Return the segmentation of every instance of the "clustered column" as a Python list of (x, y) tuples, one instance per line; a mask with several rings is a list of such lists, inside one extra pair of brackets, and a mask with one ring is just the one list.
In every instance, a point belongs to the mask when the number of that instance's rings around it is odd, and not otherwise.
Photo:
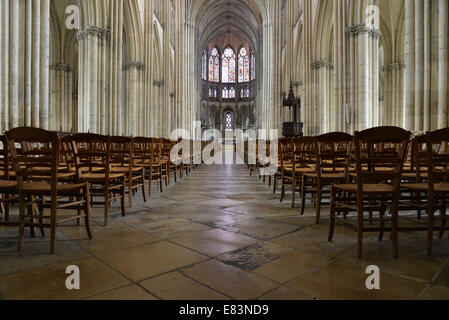
[[(114, 123), (122, 120), (115, 118), (119, 116), (116, 111), (118, 102), (113, 98), (116, 94), (108, 80), (114, 76), (116, 76), (113, 70), (108, 67), (111, 62), (109, 55), (111, 30), (91, 26), (78, 33), (79, 49), (79, 88), (77, 130), (79, 132), (87, 132), (103, 134), (116, 134)], [(115, 83), (112, 79), (110, 83)]]
[(405, 65), (402, 63), (391, 63), (384, 66), (383, 71), (385, 75), (385, 95), (382, 108), (380, 108), (380, 124), (385, 125), (389, 125), (403, 127), (404, 111), (404, 95), (403, 91), (404, 85), (404, 79)]
[(334, 66), (331, 62), (323, 60), (315, 62), (311, 65), (314, 82), (313, 88), (314, 92), (313, 97), (313, 103), (316, 107), (314, 122), (314, 126), (317, 133), (324, 133), (332, 131), (332, 110), (334, 106), (332, 100), (332, 79)]
[(72, 125), (72, 117), (73, 113), (72, 106), (72, 95), (71, 97), (72, 89), (72, 74), (70, 66), (63, 64), (52, 64), (50, 67), (50, 77), (51, 97), (49, 121), (50, 128), (57, 130), (69, 132), (73, 130)]
[(0, 130), (6, 130), (19, 126), (33, 126), (48, 129), (49, 89), (50, 39), (50, 0), (29, 0), (25, 1), (9, 0), (2, 0), (0, 6)]
[(363, 130), (377, 125), (379, 120), (379, 88), (378, 46), (379, 36), (379, 31), (375, 29), (369, 28), (363, 23), (347, 27), (345, 32), (349, 43), (349, 65), (354, 66), (349, 69), (348, 76), (348, 89), (349, 96), (348, 100), (347, 121), (347, 131), (352, 132), (358, 130)]
[(148, 123), (145, 122), (145, 118), (140, 115), (144, 115), (144, 101), (142, 93), (143, 92), (144, 72), (146, 68), (145, 64), (135, 61), (130, 61), (123, 68), (124, 96), (124, 100), (123, 104), (125, 111), (123, 120), (124, 124), (124, 135), (133, 136), (138, 136), (139, 134)]
[(446, 0), (440, 1), (422, 0), (406, 1), (405, 13), (405, 34), (406, 38), (405, 49), (405, 62), (406, 66), (405, 83), (405, 108), (404, 113), (406, 128), (415, 132), (419, 132), (447, 127), (449, 123), (448, 114), (448, 39), (449, 35), (448, 28), (448, 4)]

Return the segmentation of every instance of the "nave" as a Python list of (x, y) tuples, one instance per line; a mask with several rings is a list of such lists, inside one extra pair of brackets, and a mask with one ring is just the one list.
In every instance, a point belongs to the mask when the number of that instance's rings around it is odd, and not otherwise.
[[(345, 225), (337, 225), (333, 242), (327, 242), (329, 215), (328, 206), (322, 207), (322, 223), (315, 225), (315, 209), (307, 204), (305, 215), (301, 218), (298, 207), (292, 210), (289, 191), (281, 204), (279, 190), (273, 195), (271, 189), (256, 176), (250, 176), (246, 165), (203, 166), (171, 185), (161, 193), (155, 187), (149, 203), (144, 203), (140, 192), (136, 193), (133, 209), (127, 209), (127, 217), (122, 217), (119, 203), (112, 203), (109, 226), (104, 227), (104, 208), (94, 208), (92, 217), (94, 238), (86, 241), (85, 229), (76, 225), (58, 228), (56, 255), (48, 255), (48, 239), (30, 238), (27, 231), (22, 253), (17, 252), (17, 229), (0, 227), (0, 298), (5, 299), (195, 299), (203, 300), (220, 299), (440, 299), (449, 296), (449, 244), (447, 239), (434, 240), (433, 257), (426, 257), (425, 233), (399, 233), (400, 259), (392, 258), (390, 241), (378, 242), (376, 234), (366, 236), (364, 244), (364, 260), (357, 259), (355, 232)], [(65, 269), (69, 265), (78, 265), (82, 271), (81, 291), (68, 291), (63, 284), (66, 279)], [(382, 291), (365, 290), (366, 267), (373, 263), (381, 268)]]

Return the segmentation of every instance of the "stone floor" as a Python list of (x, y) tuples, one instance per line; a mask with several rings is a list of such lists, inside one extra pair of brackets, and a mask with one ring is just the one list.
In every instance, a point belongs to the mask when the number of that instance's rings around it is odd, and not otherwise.
[[(315, 299), (449, 299), (449, 239), (435, 240), (435, 255), (427, 258), (425, 235), (418, 233), (400, 234), (400, 259), (392, 259), (390, 241), (378, 242), (376, 233), (366, 237), (364, 244), (364, 259), (357, 259), (355, 245), (356, 234), (349, 226), (338, 225), (333, 243), (327, 242), (328, 208), (323, 208), (324, 217), (321, 225), (315, 225), (313, 219), (314, 211), (310, 204), (304, 217), (298, 216), (298, 209), (291, 209), (289, 199), (279, 203), (279, 194), (273, 195), (270, 188), (255, 177), (250, 177), (245, 166), (204, 166), (177, 184), (169, 187), (162, 195), (155, 191), (148, 206), (139, 197), (126, 218), (121, 217), (119, 207), (114, 208), (110, 225), (106, 228), (102, 226), (102, 208), (94, 209), (95, 239), (89, 242), (83, 227), (69, 226), (58, 229), (57, 255), (49, 255), (49, 239), (26, 237), (24, 252), (17, 253), (16, 229), (0, 228), (0, 299), (208, 299), (272, 299), (292, 300)], [(70, 265), (79, 266), (81, 274), (81, 290), (70, 291), (65, 288), (66, 277), (65, 270)], [(368, 276), (365, 272), (368, 265), (378, 265), (381, 271), (381, 290), (366, 290), (365, 283)]]

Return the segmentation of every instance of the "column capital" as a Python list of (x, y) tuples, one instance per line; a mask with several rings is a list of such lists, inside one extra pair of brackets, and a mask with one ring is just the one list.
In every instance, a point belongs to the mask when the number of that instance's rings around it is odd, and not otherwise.
[(131, 61), (129, 62), (124, 64), (122, 70), (127, 71), (125, 70), (129, 70), (133, 68), (139, 71), (143, 71), (146, 69), (146, 65), (143, 63), (136, 61)]
[(110, 39), (111, 33), (110, 29), (105, 29), (94, 26), (88, 26), (87, 28), (78, 32), (77, 37), (78, 40), (84, 40), (91, 36), (95, 36), (99, 38), (101, 38)]
[(367, 34), (374, 39), (379, 39), (380, 35), (380, 31), (379, 29), (369, 28), (365, 25), (367, 24), (361, 23), (363, 24), (358, 24), (347, 27), (346, 26), (345, 33), (346, 37), (350, 38), (352, 37), (356, 37), (362, 34)]
[(54, 63), (49, 66), (50, 71), (56, 71), (68, 73), (72, 71), (70, 66), (66, 64), (58, 63)]
[(404, 70), (406, 67), (407, 66), (403, 63), (397, 62), (394, 62), (387, 64), (383, 67), (383, 71), (386, 72), (390, 72), (394, 70)]
[(312, 71), (313, 70), (318, 70), (322, 68), (324, 68), (328, 69), (333, 70), (334, 66), (333, 63), (326, 60), (322, 60), (320, 61), (316, 61), (311, 64)]

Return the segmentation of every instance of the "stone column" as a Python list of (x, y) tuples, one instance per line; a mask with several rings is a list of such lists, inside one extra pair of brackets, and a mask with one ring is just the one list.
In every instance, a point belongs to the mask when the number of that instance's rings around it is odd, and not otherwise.
[(385, 102), (382, 112), (382, 124), (403, 127), (404, 111), (403, 87), (404, 83), (404, 76), (405, 64), (398, 62), (393, 62), (384, 66), (383, 71), (385, 75)]
[[(105, 107), (107, 101), (115, 101), (114, 98), (122, 94), (115, 92), (111, 89), (117, 90), (115, 86), (107, 89), (107, 85), (103, 78), (106, 74), (104, 70), (111, 70), (110, 60), (110, 56), (104, 54), (105, 44), (107, 49), (107, 43), (110, 38), (110, 31), (106, 29), (90, 26), (78, 33), (79, 47), (79, 87), (78, 110), (78, 131), (95, 133), (112, 134), (111, 126), (114, 122), (119, 121), (111, 111), (116, 109), (110, 107), (108, 114), (110, 124), (107, 129), (102, 127), (102, 122), (105, 126), (107, 122), (103, 118), (103, 112), (108, 109)], [(121, 75), (120, 80), (114, 79), (110, 79), (111, 82), (121, 81)]]
[(111, 2), (110, 3), (110, 19), (111, 23), (110, 58), (110, 68), (111, 72), (110, 83), (110, 103), (112, 107), (112, 117), (113, 115), (112, 127), (109, 131), (114, 135), (123, 135), (123, 123), (120, 119), (124, 117), (124, 112), (122, 104), (122, 67), (123, 27), (123, 0), (116, 0)]
[(141, 72), (145, 71), (145, 64), (136, 61), (132, 61), (125, 64), (124, 69), (124, 86), (125, 90), (124, 105), (123, 105), (125, 112), (124, 125), (124, 135), (133, 136), (137, 136), (142, 134), (140, 130), (142, 123), (141, 112), (139, 112), (141, 109), (139, 101), (140, 91), (141, 93), (140, 81), (139, 81)]
[(70, 131), (72, 128), (72, 101), (71, 85), (68, 84), (71, 82), (71, 69), (67, 64), (58, 63), (50, 65), (51, 91), (50, 115), (49, 118), (50, 129), (55, 130)]
[(40, 99), (39, 126), (44, 129), (49, 129), (49, 123), (48, 119), (49, 115), (49, 77), (50, 55), (50, 0), (40, 0), (41, 7), (40, 34), (40, 54), (41, 52), (40, 61)]
[(405, 116), (405, 128), (408, 130), (414, 131), (415, 127), (415, 18), (415, 4), (413, 0), (405, 1), (405, 62), (406, 66), (405, 83), (405, 108), (404, 112)]
[(351, 129), (360, 131), (376, 125), (375, 120), (375, 114), (377, 113), (379, 100), (378, 93), (378, 79), (379, 71), (376, 63), (373, 63), (373, 59), (378, 59), (378, 50), (379, 30), (368, 28), (365, 23), (354, 25), (346, 28), (346, 35), (349, 39), (350, 47), (350, 65), (355, 67), (350, 69), (350, 85), (349, 89), (350, 95), (351, 123)]
[(10, 0), (9, 3), (9, 38), (10, 42), (9, 49), (9, 88), (9, 116), (8, 127), (10, 128), (19, 127), (19, 57), (19, 10), (19, 1), (15, 0)]
[(438, 128), (446, 128), (449, 124), (449, 106), (448, 102), (449, 90), (448, 76), (449, 72), (448, 66), (449, 62), (448, 41), (449, 34), (448, 27), (448, 21), (449, 17), (448, 12), (448, 0), (439, 0), (439, 21), (438, 25), (439, 35), (438, 66), (439, 72), (438, 85), (439, 83), (438, 98)]
[(0, 35), (1, 39), (0, 46), (0, 130), (6, 130), (19, 126), (30, 126), (48, 128), (49, 78), (50, 14), (50, 0), (27, 0), (22, 1), (12, 0), (3, 0), (0, 5)]
[(334, 97), (334, 106), (332, 109), (332, 115), (330, 115), (332, 119), (331, 130), (334, 131), (347, 131), (345, 117), (345, 106), (347, 102), (346, 90), (347, 72), (347, 57), (348, 53), (347, 38), (345, 37), (346, 17), (346, 2), (339, 0), (334, 0), (334, 48), (334, 58), (335, 66), (333, 75), (334, 79), (333, 83)]

